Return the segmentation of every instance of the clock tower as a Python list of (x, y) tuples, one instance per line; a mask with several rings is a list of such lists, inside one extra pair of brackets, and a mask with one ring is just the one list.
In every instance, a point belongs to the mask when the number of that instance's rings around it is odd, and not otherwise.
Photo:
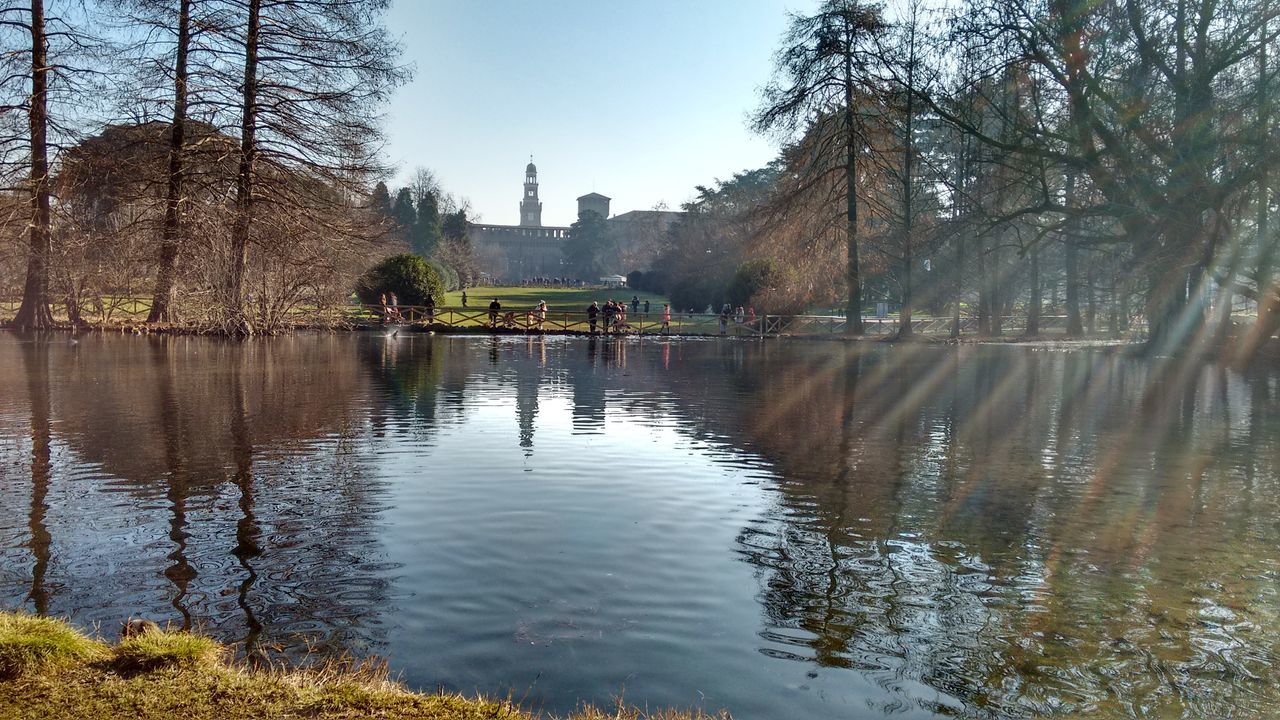
[(524, 194), (520, 206), (520, 227), (542, 227), (541, 216), (542, 205), (538, 197), (537, 169), (532, 161), (527, 165), (524, 186)]

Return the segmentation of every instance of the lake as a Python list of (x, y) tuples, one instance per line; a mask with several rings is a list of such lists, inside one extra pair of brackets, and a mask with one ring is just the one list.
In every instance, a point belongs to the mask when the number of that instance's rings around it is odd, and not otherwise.
[(730, 710), (736, 718), (961, 717), (1256, 717), (1280, 705), (1280, 367), (1243, 371), (1130, 357), (1118, 352), (1018, 346), (926, 346), (836, 342), (309, 334), (248, 341), (96, 335), (36, 339), (0, 334), (0, 605), (63, 616), (112, 636), (129, 615), (201, 629), (249, 654), (296, 661), (331, 655), (383, 656), (410, 687), (501, 695), (555, 714), (589, 703)]

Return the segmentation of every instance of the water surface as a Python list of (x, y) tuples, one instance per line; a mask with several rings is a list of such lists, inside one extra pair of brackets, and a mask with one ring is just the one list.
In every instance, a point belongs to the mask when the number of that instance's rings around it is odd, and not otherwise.
[(1189, 367), (1104, 352), (1017, 347), (923, 347), (797, 342), (609, 340), (304, 334), (239, 344), (207, 339), (88, 336), (77, 342), (1, 335), (0, 367), (0, 606), (64, 615), (110, 634), (130, 615), (201, 628), (249, 653), (300, 658), (307, 652), (381, 654), (411, 687), (513, 695), (531, 707), (561, 713), (585, 702), (730, 709), (737, 718), (960, 717), (1266, 717), (1280, 701), (1274, 667), (1280, 659), (1279, 371)]

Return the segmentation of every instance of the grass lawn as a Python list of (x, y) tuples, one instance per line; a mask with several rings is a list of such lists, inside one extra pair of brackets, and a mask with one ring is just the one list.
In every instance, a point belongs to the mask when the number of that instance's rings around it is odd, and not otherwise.
[[(305, 670), (289, 670), (278, 667), (254, 668), (229, 660), (230, 652), (210, 639), (193, 634), (153, 629), (112, 646), (86, 635), (62, 621), (0, 611), (0, 720), (48, 718), (166, 720), (264, 720), (270, 718), (303, 718), (329, 720), (417, 719), (424, 720), (535, 720), (535, 716), (506, 701), (469, 698), (457, 695), (415, 693), (388, 678), (384, 668), (376, 665), (333, 665)], [(711, 720), (696, 713), (583, 708), (569, 720)]]
[[(628, 288), (532, 288), (499, 286), (495, 287), (480, 287), (467, 289), (468, 309), (485, 309), (494, 298), (498, 299), (505, 309), (518, 310), (530, 310), (541, 300), (546, 300), (549, 311), (572, 312), (584, 312), (593, 300), (602, 305), (609, 298), (630, 303), (632, 296), (638, 296), (642, 304), (647, 298), (651, 303), (650, 314), (659, 313), (666, 298), (660, 295), (635, 291)], [(451, 292), (446, 294), (444, 307), (461, 307), (461, 292)]]

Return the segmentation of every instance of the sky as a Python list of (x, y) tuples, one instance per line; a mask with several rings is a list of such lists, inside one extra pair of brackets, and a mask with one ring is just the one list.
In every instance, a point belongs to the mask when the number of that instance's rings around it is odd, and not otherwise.
[(672, 210), (693, 197), (695, 188), (765, 164), (776, 155), (776, 143), (749, 130), (746, 117), (758, 104), (759, 90), (770, 78), (774, 51), (791, 11), (804, 11), (816, 4), (810, 0), (396, 0), (385, 20), (405, 49), (404, 60), (415, 67), (414, 80), (400, 88), (387, 110), (387, 156), (396, 168), (392, 192), (418, 167), (431, 168), (447, 191), (469, 199), (480, 223), (517, 224), (525, 166), (532, 156), (538, 169), (544, 225), (570, 225), (576, 218), (576, 197), (595, 191), (612, 198), (612, 214), (667, 204)]

